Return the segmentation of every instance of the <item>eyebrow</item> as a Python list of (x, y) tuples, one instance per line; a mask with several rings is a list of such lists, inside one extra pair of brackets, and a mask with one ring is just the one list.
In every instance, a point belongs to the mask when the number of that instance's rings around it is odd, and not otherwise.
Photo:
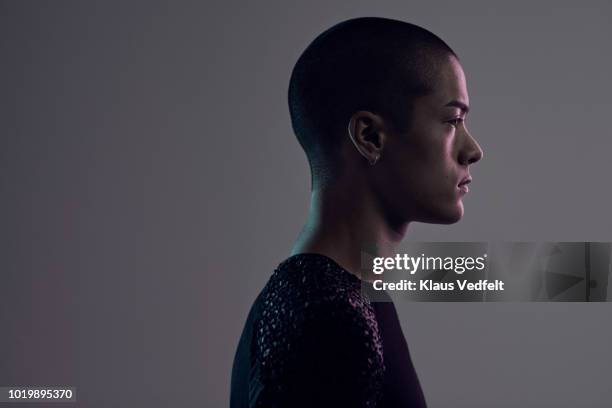
[(444, 106), (451, 107), (456, 107), (460, 109), (461, 109), (462, 112), (466, 114), (469, 112), (470, 108), (465, 104), (464, 103), (457, 100), (453, 100), (448, 103)]

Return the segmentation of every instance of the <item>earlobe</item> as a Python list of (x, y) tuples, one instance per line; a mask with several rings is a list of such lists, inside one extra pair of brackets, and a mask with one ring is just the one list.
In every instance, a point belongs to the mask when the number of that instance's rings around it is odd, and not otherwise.
[(380, 158), (380, 154), (376, 154), (378, 155), (375, 155), (373, 159), (369, 162), (371, 166), (377, 165), (375, 164), (378, 162)]

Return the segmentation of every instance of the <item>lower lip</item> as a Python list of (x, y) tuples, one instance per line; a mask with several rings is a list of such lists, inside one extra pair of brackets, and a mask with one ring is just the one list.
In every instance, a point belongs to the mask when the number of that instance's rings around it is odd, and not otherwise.
[(463, 195), (467, 194), (469, 191), (469, 189), (467, 184), (463, 184), (463, 185), (458, 186), (460, 193)]

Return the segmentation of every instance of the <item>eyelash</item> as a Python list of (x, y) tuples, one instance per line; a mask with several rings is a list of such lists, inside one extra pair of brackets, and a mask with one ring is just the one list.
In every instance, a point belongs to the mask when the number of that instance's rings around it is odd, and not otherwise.
[(448, 123), (452, 126), (456, 128), (459, 124), (460, 123), (464, 122), (464, 119), (462, 118), (455, 118), (447, 122)]

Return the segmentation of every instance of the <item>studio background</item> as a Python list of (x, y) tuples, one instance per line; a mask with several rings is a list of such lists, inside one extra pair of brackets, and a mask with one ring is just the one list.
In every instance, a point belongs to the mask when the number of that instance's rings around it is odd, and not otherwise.
[[(77, 385), (78, 406), (185, 407), (227, 407), (231, 366), (238, 339), (250, 305), (278, 263), (285, 258), (308, 213), (310, 178), (306, 159), (291, 131), (286, 96), (290, 71), (301, 52), (318, 33), (338, 22), (356, 16), (384, 16), (418, 24), (441, 36), (459, 54), (467, 77), (471, 108), (467, 124), (486, 154), (475, 167), (464, 220), (454, 226), (411, 225), (407, 241), (612, 241), (610, 176), (612, 172), (610, 123), (612, 6), (606, 1), (573, 2), (323, 1), (296, 2), (161, 2), (1, 1), (0, 6), (0, 303), (0, 385)], [(612, 401), (611, 303), (507, 303), (499, 304), (417, 303), (398, 311), (430, 407), (607, 407)]]

